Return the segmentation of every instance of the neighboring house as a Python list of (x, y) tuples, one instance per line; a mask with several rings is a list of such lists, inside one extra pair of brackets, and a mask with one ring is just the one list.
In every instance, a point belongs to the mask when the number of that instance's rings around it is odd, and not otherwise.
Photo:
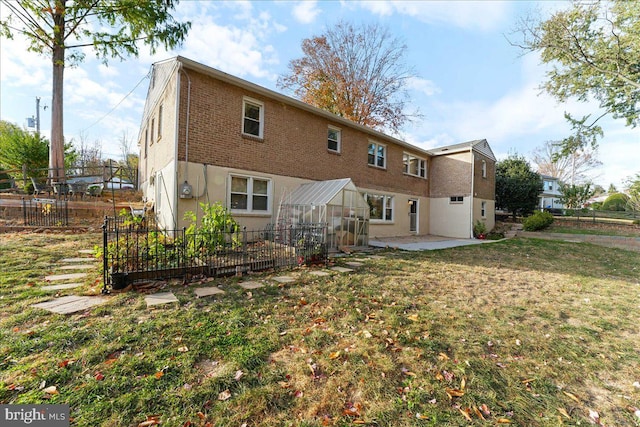
[(564, 209), (565, 207), (561, 200), (562, 194), (560, 190), (560, 183), (557, 178), (550, 176), (540, 174), (543, 181), (543, 189), (539, 196), (539, 207), (541, 210), (548, 209)]
[(495, 156), (486, 140), (478, 140), (431, 150), (425, 150), (286, 96), (182, 57), (153, 64), (139, 138), (141, 188), (146, 199), (153, 204), (158, 225), (169, 228), (180, 228), (187, 225), (183, 218), (186, 211), (197, 211), (199, 202), (222, 201), (240, 224), (249, 228), (262, 228), (277, 221), (283, 204), (303, 184), (349, 178), (369, 208), (368, 235), (380, 237), (426, 234), (463, 238), (472, 237), (473, 222), (483, 220), (490, 231), (494, 225), (495, 193)]

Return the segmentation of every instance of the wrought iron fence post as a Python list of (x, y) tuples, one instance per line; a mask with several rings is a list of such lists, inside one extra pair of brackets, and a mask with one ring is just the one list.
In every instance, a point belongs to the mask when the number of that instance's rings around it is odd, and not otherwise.
[(247, 267), (248, 256), (247, 243), (247, 233), (246, 226), (244, 226), (242, 230), (243, 237), (242, 244), (243, 267), (243, 273), (245, 272), (244, 271)]
[(22, 197), (23, 218), (23, 219), (25, 227), (26, 226), (28, 225), (27, 222), (27, 215), (26, 202), (24, 197)]
[(108, 232), (107, 228), (108, 220), (106, 216), (105, 217), (104, 222), (102, 226), (103, 234), (103, 286), (102, 293), (104, 294), (108, 293), (107, 286), (108, 262), (108, 238), (107, 234)]

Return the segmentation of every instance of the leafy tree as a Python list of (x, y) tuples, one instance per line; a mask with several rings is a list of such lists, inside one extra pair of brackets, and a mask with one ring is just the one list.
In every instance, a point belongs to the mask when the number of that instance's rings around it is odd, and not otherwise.
[(281, 76), (278, 81), (278, 86), (284, 89), (292, 90), (297, 97), (307, 103), (358, 123), (374, 128), (388, 128), (397, 133), (404, 123), (410, 120), (412, 115), (405, 112), (408, 96), (405, 88), (409, 79), (415, 77), (415, 73), (405, 62), (406, 46), (398, 38), (393, 38), (388, 29), (377, 24), (365, 25), (356, 28), (351, 23), (339, 22), (333, 27), (328, 29), (322, 34), (302, 41), (303, 57), (289, 61), (289, 74)]
[(536, 165), (538, 173), (554, 177), (560, 181), (574, 184), (584, 182), (587, 178), (586, 174), (593, 169), (603, 164), (596, 158), (597, 152), (587, 147), (575, 151), (569, 155), (561, 155), (561, 142), (555, 141), (547, 141), (544, 145), (534, 150), (532, 154), (532, 162)]
[[(637, 59), (640, 55), (640, 1), (615, 0), (611, 2), (590, 2), (574, 1), (569, 8), (555, 12), (546, 20), (530, 16), (521, 20), (518, 29), (522, 36), (521, 42), (511, 42), (525, 52), (539, 52), (543, 63), (552, 65), (541, 88), (562, 102), (570, 98), (576, 98), (581, 101), (592, 99), (599, 101), (601, 107), (615, 118), (623, 118), (628, 126), (636, 127), (640, 122), (640, 70)], [(590, 128), (593, 124), (587, 126), (585, 117), (582, 124)]]
[(609, 194), (613, 194), (618, 193), (618, 191), (616, 187), (612, 182), (608, 188), (607, 193)]
[(568, 185), (561, 185), (560, 190), (562, 194), (560, 199), (565, 206), (570, 209), (576, 209), (580, 208), (593, 196), (594, 192), (590, 183), (588, 183), (581, 185), (570, 184)]
[(501, 161), (496, 164), (496, 206), (512, 213), (514, 221), (517, 215), (525, 215), (534, 211), (538, 204), (538, 196), (543, 188), (543, 183), (540, 175), (533, 171), (527, 161), (522, 157), (516, 155), (512, 155), (506, 159)]
[(606, 198), (602, 206), (602, 210), (617, 211), (625, 211), (627, 207), (629, 200), (629, 196), (623, 193), (615, 193)]
[[(0, 121), (0, 165), (3, 169), (10, 170), (22, 170), (23, 165), (26, 165), (27, 172), (30, 176), (37, 177), (44, 174), (48, 164), (49, 144), (47, 140), (39, 134), (35, 133), (31, 133), (7, 121)], [(22, 172), (10, 173), (14, 179), (22, 177)]]
[(84, 60), (84, 54), (78, 49), (89, 47), (105, 62), (111, 57), (123, 60), (128, 55), (138, 56), (140, 42), (150, 47), (151, 53), (155, 52), (160, 45), (171, 49), (183, 41), (190, 26), (190, 22), (182, 23), (176, 22), (170, 13), (177, 6), (178, 0), (114, 0), (24, 0), (20, 1), (0, 0), (10, 13), (6, 20), (0, 22), (0, 35), (11, 38), (14, 31), (24, 35), (31, 41), (27, 50), (50, 56), (52, 60), (53, 75), (52, 88), (52, 124), (49, 163), (51, 177), (57, 179), (64, 177), (63, 89), (64, 69), (68, 64), (72, 66)]
[(629, 185), (628, 192), (629, 196), (628, 205), (633, 211), (640, 211), (640, 172), (633, 178), (629, 178), (627, 181), (628, 187)]
[(600, 185), (595, 185), (593, 190), (594, 192), (594, 196), (598, 196), (603, 194), (607, 191)]

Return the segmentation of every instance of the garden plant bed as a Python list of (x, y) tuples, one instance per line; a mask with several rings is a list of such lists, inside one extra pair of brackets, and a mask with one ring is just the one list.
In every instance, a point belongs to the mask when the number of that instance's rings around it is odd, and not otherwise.
[[(53, 298), (39, 288), (60, 259), (76, 256), (79, 249), (101, 244), (101, 235), (29, 234), (3, 234), (0, 244), (0, 403), (70, 404), (73, 426), (137, 426), (157, 419), (161, 425), (336, 426), (506, 425), (531, 426), (584, 425), (632, 426), (640, 424), (636, 411), (640, 405), (640, 315), (637, 308), (640, 277), (637, 253), (585, 244), (517, 238), (494, 243), (427, 252), (381, 251), (350, 273), (318, 276), (310, 266), (288, 272), (296, 280), (285, 284), (268, 280), (279, 273), (252, 274), (250, 279), (266, 285), (248, 292), (237, 277), (220, 278), (206, 284), (224, 289), (225, 293), (198, 299), (194, 292), (199, 282), (164, 287), (175, 295), (179, 302), (147, 309), (143, 294), (131, 292), (110, 295), (106, 303), (71, 316), (54, 314), (31, 306)], [(59, 296), (99, 294), (96, 271), (78, 288), (61, 291)], [(350, 257), (334, 261), (345, 266)]]

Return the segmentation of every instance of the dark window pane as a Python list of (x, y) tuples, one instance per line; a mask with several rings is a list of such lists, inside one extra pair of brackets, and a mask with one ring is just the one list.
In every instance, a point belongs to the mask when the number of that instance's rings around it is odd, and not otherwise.
[(255, 195), (254, 195), (252, 199), (253, 205), (253, 210), (266, 211), (268, 210), (268, 201), (267, 196)]
[(231, 194), (231, 209), (246, 210), (247, 208), (247, 196), (243, 194)]
[(248, 118), (255, 119), (253, 120), (259, 121), (260, 117), (260, 107), (252, 104), (246, 103), (245, 106), (245, 117)]
[(244, 133), (256, 136), (260, 136), (259, 130), (260, 126), (258, 121), (255, 121), (251, 119), (245, 118), (244, 123)]

